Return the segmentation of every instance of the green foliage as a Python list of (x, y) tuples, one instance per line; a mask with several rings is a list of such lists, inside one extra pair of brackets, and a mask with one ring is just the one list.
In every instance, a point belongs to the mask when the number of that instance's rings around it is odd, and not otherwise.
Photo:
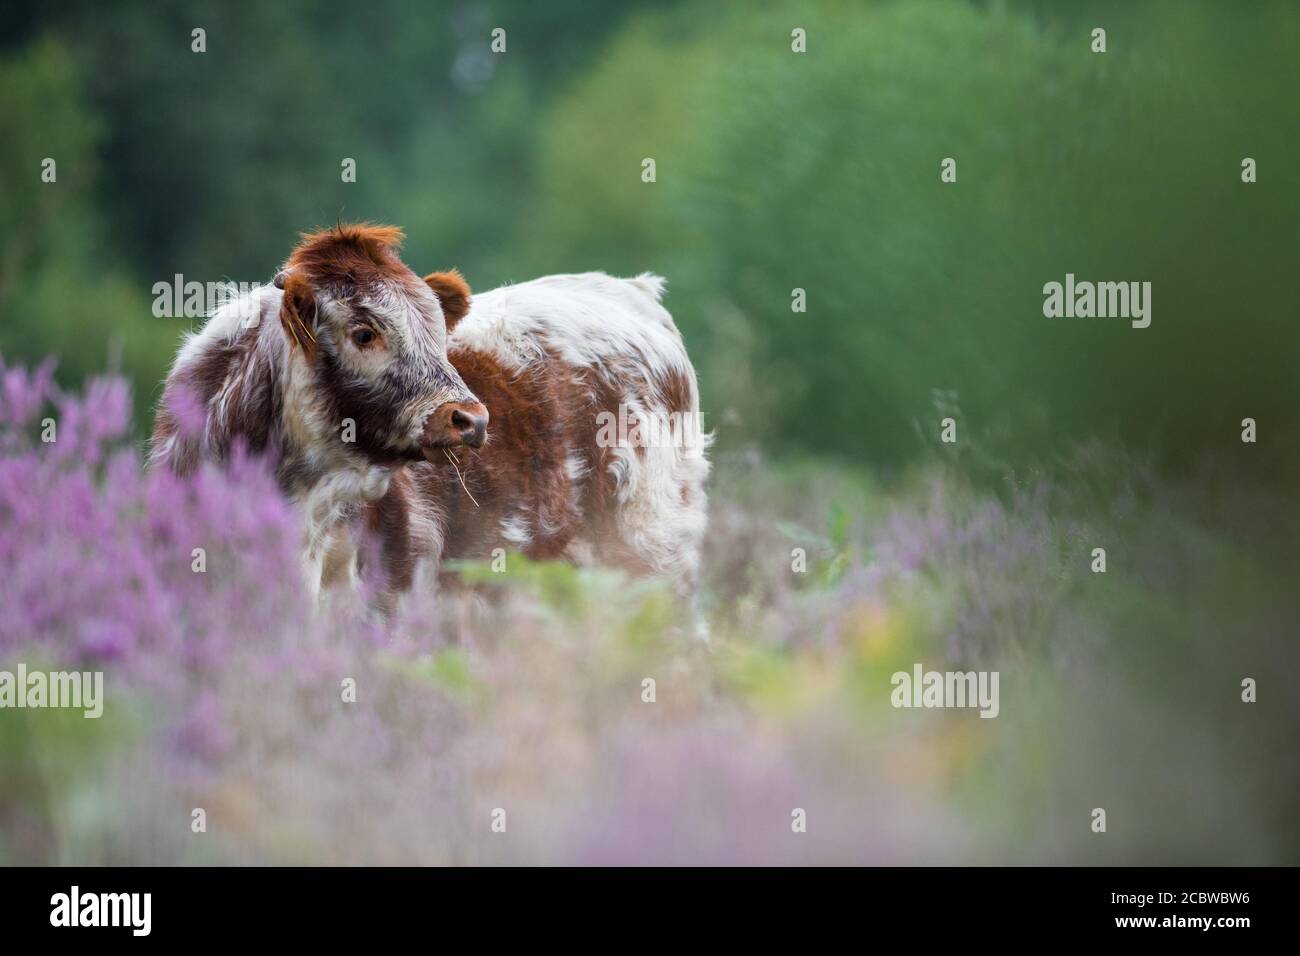
[(482, 688), (473, 675), (467, 655), (458, 648), (446, 648), (436, 653), (413, 659), (392, 655), (381, 658), (381, 663), (389, 669), (418, 682), (430, 685), (458, 698), (468, 698), (480, 693)]
[(673, 623), (676, 610), (663, 581), (631, 578), (619, 571), (596, 567), (580, 567), (561, 561), (533, 561), (518, 553), (506, 555), (504, 571), (494, 571), (491, 561), (450, 560), (443, 563), (443, 567), (458, 574), (465, 584), (485, 588), (502, 595), (512, 592), (533, 600), (554, 620), (574, 622), (608, 613), (613, 607), (620, 609), (620, 632), (631, 644), (642, 644)]
[[(1268, 3), (1244, 18), (1216, 3), (1146, 4), (1113, 20), (1108, 54), (1089, 53), (1086, 11), (1059, 18), (1055, 6), (1034, 16), (950, 1), (925, 3), (776, 5), (760, 11), (705, 5), (636, 20), (556, 113), (543, 149), (544, 180), (526, 243), (548, 267), (585, 261), (621, 270), (650, 266), (670, 276), (671, 305), (703, 368), (706, 409), (742, 422), (721, 436), (756, 435), (772, 445), (890, 463), (916, 457), (918, 423), (937, 431), (931, 397), (937, 390), (961, 403), (963, 440), (980, 439), (1014, 461), (1091, 434), (1155, 444), (1172, 460), (1190, 462), (1208, 446), (1230, 446), (1243, 409), (1284, 409), (1293, 380), (1296, 331), (1276, 323), (1276, 303), (1287, 300), (1292, 223), (1300, 212), (1300, 193), (1289, 187), (1285, 164), (1300, 144), (1289, 106), (1300, 72), (1293, 52), (1300, 21), (1292, 7)], [(1153, 326), (1135, 331), (1123, 319), (1049, 320), (1042, 315), (1042, 285), (1071, 271), (1080, 278), (1152, 281)], [(1253, 186), (1240, 183), (1240, 160), (1249, 154), (1273, 170)], [(809, 30), (809, 53), (791, 53), (788, 30), (795, 22)], [(640, 156), (657, 158), (659, 182), (644, 185), (637, 176)], [(957, 159), (957, 183), (940, 183), (940, 160)], [(791, 313), (791, 289), (807, 289), (808, 313)], [(1292, 419), (1273, 422), (1284, 433), (1296, 427)]]
[[(120, 258), (91, 202), (100, 166), (96, 152), (103, 126), (88, 103), (75, 61), (64, 44), (47, 38), (11, 60), (0, 62), (0, 176), (5, 182), (24, 185), (0, 191), (0, 205), (7, 226), (0, 250), (0, 355), (34, 363), (51, 354), (58, 356), (60, 378), (71, 384), (103, 370), (107, 364), (118, 367), (142, 386), (146, 403), (174, 351), (175, 330), (151, 315), (148, 297), (120, 271)], [(47, 157), (56, 161), (54, 182), (41, 181), (42, 162)]]
[[(84, 100), (74, 60), (64, 45), (47, 37), (11, 58), (0, 61), (0, 173), (8, 187), (0, 192), (0, 220), (6, 224), (3, 257), (0, 261), (0, 301), (7, 297), (34, 255), (41, 251), (42, 227), (65, 213), (69, 202), (88, 188), (92, 181), (96, 163), (94, 152), (102, 128)], [(44, 161), (49, 158), (58, 162), (56, 182), (41, 182)]]
[[(0, 714), (0, 813), (13, 821), (12, 812), (18, 809), (18, 826), (0, 828), (0, 865), (35, 854), (49, 861), (57, 859), (59, 835), (78, 830), (86, 801), (93, 799), (96, 783), (105, 770), (143, 736), (146, 714), (137, 701), (110, 693), (99, 718), (86, 718), (81, 708), (4, 709)], [(23, 659), (29, 673), (50, 671), (48, 663), (31, 657)], [(17, 662), (11, 658), (0, 662), (0, 669), (16, 671)], [(110, 688), (116, 676), (111, 672), (105, 676), (105, 686)]]

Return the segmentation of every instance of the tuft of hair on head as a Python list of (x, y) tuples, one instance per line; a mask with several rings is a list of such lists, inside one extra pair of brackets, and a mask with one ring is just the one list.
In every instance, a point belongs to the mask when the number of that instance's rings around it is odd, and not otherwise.
[(424, 277), (424, 281), (437, 296), (443, 312), (448, 332), (460, 321), (469, 310), (471, 293), (470, 288), (458, 269), (453, 268), (445, 271), (432, 273)]
[(354, 254), (362, 256), (376, 266), (383, 268), (390, 265), (391, 251), (399, 248), (404, 240), (404, 233), (399, 227), (365, 222), (357, 223), (339, 223), (332, 227), (300, 234), (301, 241), (288, 260), (287, 269), (302, 268), (310, 272)]

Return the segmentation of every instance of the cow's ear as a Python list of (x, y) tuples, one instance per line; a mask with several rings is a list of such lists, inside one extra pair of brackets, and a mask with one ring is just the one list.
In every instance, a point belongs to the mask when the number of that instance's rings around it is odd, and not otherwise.
[(283, 280), (283, 296), (280, 313), (280, 320), (292, 343), (302, 348), (305, 356), (309, 359), (315, 356), (317, 305), (312, 285), (302, 276), (291, 272)]
[(448, 331), (454, 328), (469, 310), (471, 292), (468, 285), (457, 269), (452, 269), (447, 271), (431, 273), (423, 279), (437, 296), (440, 302)]

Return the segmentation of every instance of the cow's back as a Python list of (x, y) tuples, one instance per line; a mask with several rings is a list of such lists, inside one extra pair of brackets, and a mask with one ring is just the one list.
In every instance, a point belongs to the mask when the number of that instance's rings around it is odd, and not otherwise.
[(488, 440), (481, 449), (448, 449), (445, 462), (414, 466), (415, 482), (427, 504), (443, 516), (442, 554), (455, 558), (488, 559), (496, 546), (533, 556), (610, 563), (690, 581), (697, 570), (704, 524), (707, 435), (693, 426), (652, 444), (609, 424), (652, 419), (698, 425), (698, 393), (695, 374), (672, 318), (659, 301), (664, 281), (649, 275), (627, 280), (593, 273), (549, 277), (476, 295), (471, 308), (449, 337), (449, 358), (489, 411)]

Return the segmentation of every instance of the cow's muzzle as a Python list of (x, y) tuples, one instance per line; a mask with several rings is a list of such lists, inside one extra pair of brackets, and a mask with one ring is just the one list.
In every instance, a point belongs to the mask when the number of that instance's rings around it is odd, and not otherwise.
[(478, 448), (484, 443), (489, 416), (488, 410), (481, 402), (449, 402), (434, 410), (425, 421), (420, 445), (425, 449), (462, 445)]

